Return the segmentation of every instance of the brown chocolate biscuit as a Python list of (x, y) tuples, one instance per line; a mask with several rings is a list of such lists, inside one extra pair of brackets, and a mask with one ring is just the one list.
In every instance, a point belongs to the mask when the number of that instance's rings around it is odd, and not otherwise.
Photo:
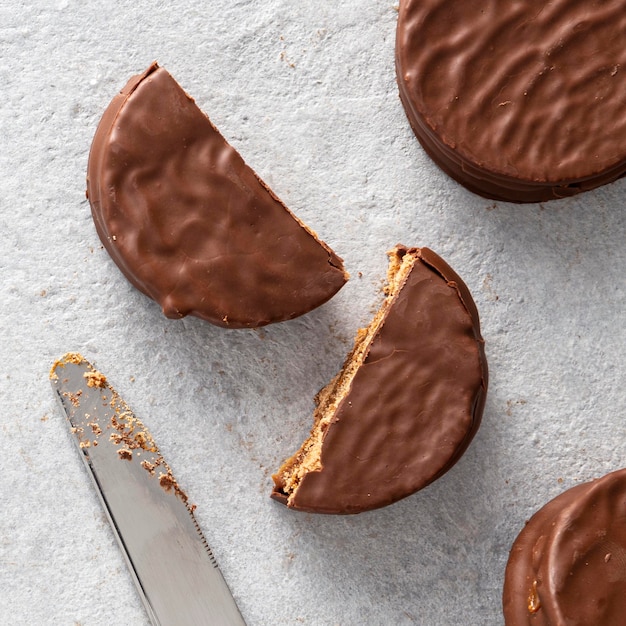
[(472, 191), (489, 198), (520, 202), (537, 202), (567, 196), (608, 183), (624, 175), (626, 171), (626, 10), (623, 0), (596, 2), (573, 0), (510, 2), (469, 2), (465, 0), (400, 0), (396, 45), (396, 70), (401, 100), (415, 134), (433, 160), (452, 177)]
[(488, 374), (477, 310), (467, 287), (450, 266), (431, 250), (399, 246), (390, 253), (387, 296), (380, 310), (368, 328), (361, 330), (341, 372), (318, 394), (312, 433), (297, 453), (284, 462), (274, 478), (275, 485), (272, 497), (292, 508), (313, 512), (338, 514), (355, 513), (388, 505), (424, 487), (450, 469), (467, 448), (479, 426), (486, 396)]
[(328, 301), (347, 280), (341, 259), (285, 207), (229, 144), (172, 77), (155, 63), (139, 76), (133, 77), (107, 108), (95, 134), (89, 158), (87, 190), (97, 231), (106, 249), (131, 283), (161, 305), (166, 316), (174, 318), (192, 314), (220, 326), (233, 328), (256, 327), (297, 317)]
[(569, 489), (540, 509), (525, 526), (513, 545), (506, 570), (503, 597), (503, 606), (506, 626), (622, 626), (626, 621), (626, 470), (620, 470), (593, 481)]

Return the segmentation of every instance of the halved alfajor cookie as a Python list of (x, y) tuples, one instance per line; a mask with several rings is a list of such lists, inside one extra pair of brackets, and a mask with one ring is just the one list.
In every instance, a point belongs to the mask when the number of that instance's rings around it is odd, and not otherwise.
[(487, 390), (487, 366), (476, 307), (467, 287), (446, 262), (430, 250), (399, 246), (390, 252), (387, 297), (369, 327), (358, 332), (355, 344), (341, 371), (318, 395), (312, 432), (298, 452), (283, 463), (275, 476), (272, 497), (294, 509), (323, 513), (355, 513), (388, 505), (426, 486), (453, 466), (467, 448), (480, 424)]
[(612, 181), (624, 175), (626, 168), (626, 11), (623, 0), (597, 2), (528, 0), (524, 2), (470, 2), (466, 0), (400, 0), (396, 45), (396, 67), (400, 96), (411, 126), (427, 153), (444, 171), (471, 190), (486, 197), (517, 202), (535, 202), (568, 196)]
[(506, 569), (503, 596), (503, 607), (506, 626), (622, 626), (626, 621), (626, 470), (623, 469), (565, 491), (538, 511), (525, 526), (513, 545)]
[(87, 191), (97, 231), (107, 251), (131, 283), (161, 305), (166, 316), (176, 318), (192, 314), (217, 325), (231, 328), (256, 327), (297, 317), (328, 301), (348, 280), (340, 258), (287, 209), (224, 138), (169, 73), (154, 63), (141, 75), (133, 77), (107, 108), (96, 132), (89, 157)]

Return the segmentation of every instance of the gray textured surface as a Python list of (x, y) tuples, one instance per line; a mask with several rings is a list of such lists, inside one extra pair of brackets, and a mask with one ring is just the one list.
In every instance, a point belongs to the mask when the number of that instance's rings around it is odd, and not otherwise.
[[(54, 358), (76, 349), (95, 362), (149, 427), (197, 509), (197, 516), (250, 625), (501, 624), (500, 596), (503, 570), (511, 543), (529, 514), (565, 488), (622, 466), (626, 455), (625, 330), (625, 180), (572, 199), (523, 207), (485, 201), (453, 183), (427, 159), (411, 132), (397, 97), (392, 56), (397, 13), (391, 3), (349, 0), (345, 2), (217, 0), (211, 3), (89, 2), (0, 2), (0, 228), (1, 298), (0, 342), (3, 370), (0, 379), (0, 620), (1, 624), (140, 625), (147, 621), (49, 387), (46, 374)], [(99, 245), (83, 190), (87, 155), (96, 124), (115, 91), (155, 59), (169, 70), (276, 193), (344, 258), (353, 279), (328, 305), (298, 320), (257, 331), (224, 331), (192, 318), (176, 322), (163, 319), (157, 306), (132, 289)], [(461, 462), (433, 486), (385, 510), (344, 518), (295, 514), (269, 500), (270, 475), (309, 431), (314, 393), (337, 372), (358, 328), (367, 323), (380, 302), (386, 250), (398, 242), (432, 247), (451, 263), (472, 289), (481, 315), (492, 381), (482, 428)]]

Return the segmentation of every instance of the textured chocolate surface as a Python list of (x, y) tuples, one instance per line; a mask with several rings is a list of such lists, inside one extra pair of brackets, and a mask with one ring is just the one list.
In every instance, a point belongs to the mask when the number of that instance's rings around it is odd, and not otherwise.
[(626, 470), (620, 470), (588, 483), (571, 488), (547, 504), (534, 515), (519, 535), (512, 548), (506, 571), (503, 599), (505, 626), (621, 626), (626, 620)]
[(467, 2), (463, 0), (401, 0), (396, 41), (396, 70), (401, 99), (414, 132), (430, 156), (447, 173), (473, 191), (487, 197), (518, 202), (541, 201), (570, 195), (617, 179), (626, 173), (626, 9), (623, 0), (594, 1), (572, 0), (513, 2)]
[[(416, 254), (418, 258), (388, 310), (382, 325), (373, 339), (368, 353), (355, 375), (350, 389), (341, 401), (323, 439), (321, 458), (322, 469), (305, 475), (289, 501), (289, 507), (307, 511), (338, 514), (355, 513), (388, 505), (421, 489), (450, 469), (467, 448), (480, 424), (487, 390), (488, 372), (476, 307), (465, 284), (446, 262), (429, 249), (409, 249), (398, 247), (398, 254)], [(278, 480), (272, 496), (279, 501), (288, 503)]]
[(106, 109), (92, 144), (88, 168), (87, 190), (97, 231), (107, 251), (133, 285), (160, 304), (166, 316), (176, 318), (191, 314), (226, 328), (254, 327), (294, 318), (328, 301), (347, 281), (341, 259), (290, 213), (235, 151), (190, 98), (165, 70), (153, 64), (144, 74), (132, 78)]

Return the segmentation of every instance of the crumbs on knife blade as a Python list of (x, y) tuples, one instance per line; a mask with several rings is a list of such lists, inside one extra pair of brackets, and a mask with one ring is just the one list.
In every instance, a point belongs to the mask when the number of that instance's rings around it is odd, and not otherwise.
[[(140, 466), (152, 476), (156, 476), (156, 467), (164, 469), (158, 476), (159, 485), (167, 492), (173, 491), (184, 503), (188, 503), (188, 497), (178, 484), (166, 462), (161, 455), (151, 434), (109, 383), (104, 375), (93, 367), (82, 355), (76, 352), (70, 352), (53, 364), (50, 373), (50, 379), (56, 384), (68, 383), (66, 379), (60, 381), (59, 376), (60, 370), (69, 364), (86, 366), (88, 370), (83, 375), (88, 388), (103, 390), (102, 399), (108, 405), (106, 414), (109, 418), (98, 422), (98, 416), (84, 412), (84, 425), (72, 425), (71, 432), (79, 438), (79, 445), (86, 455), (89, 449), (98, 445), (100, 436), (106, 435), (111, 445), (118, 446), (117, 453), (120, 459), (132, 462), (136, 457), (144, 456), (140, 461)], [(62, 396), (67, 399), (76, 411), (80, 408), (83, 391), (79, 389), (75, 391), (63, 391)], [(86, 438), (85, 429), (89, 430), (94, 439)]]

